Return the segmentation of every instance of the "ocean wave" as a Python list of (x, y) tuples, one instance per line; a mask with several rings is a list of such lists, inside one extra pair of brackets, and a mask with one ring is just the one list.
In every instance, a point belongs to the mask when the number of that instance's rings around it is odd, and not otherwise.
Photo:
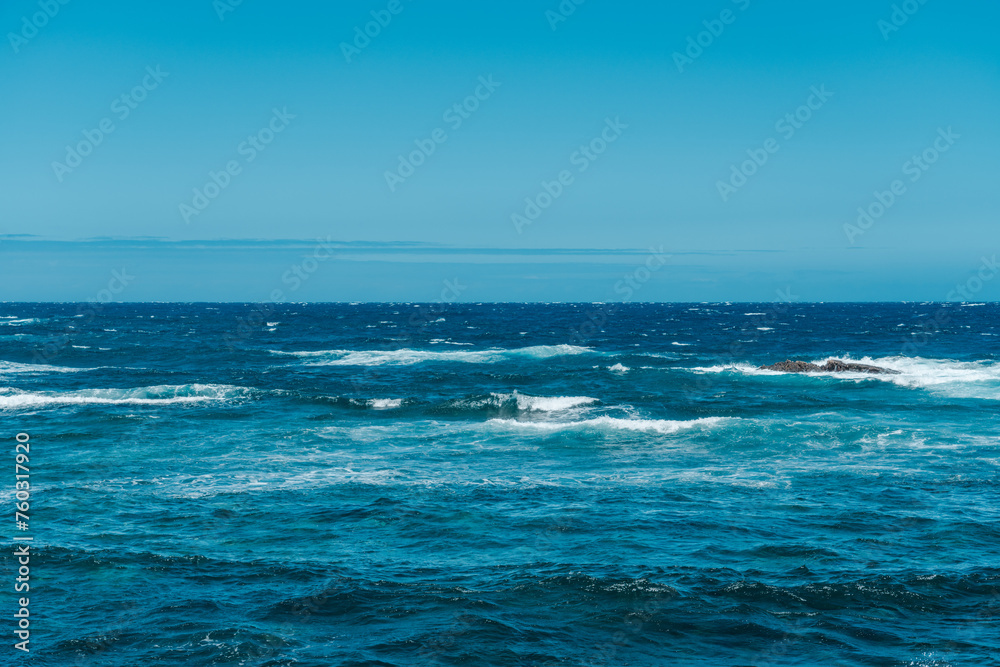
[(502, 400), (515, 400), (519, 411), (534, 411), (547, 412), (560, 411), (597, 403), (599, 399), (583, 396), (557, 396), (553, 397), (537, 396), (522, 394), (515, 391), (511, 394), (493, 394)]
[[(690, 372), (702, 374), (739, 373), (750, 375), (771, 375), (780, 376), (789, 374), (784, 372), (762, 369), (750, 364), (744, 363), (731, 363), (700, 367), (693, 367), (686, 369)], [(835, 375), (832, 373), (828, 373), (822, 374), (818, 373), (810, 375)], [(838, 375), (851, 375), (849, 374), (835, 374)]]
[(488, 413), (506, 415), (524, 412), (555, 412), (569, 410), (599, 403), (599, 399), (585, 396), (537, 396), (520, 393), (516, 390), (510, 393), (493, 392), (487, 395), (478, 396), (450, 401), (437, 409), (441, 411), (454, 411), (459, 413), (484, 411)]
[[(677, 360), (682, 358), (681, 353), (666, 352), (636, 351), (628, 353), (636, 356), (670, 360)], [(683, 346), (688, 346), (688, 344), (679, 344)]]
[(255, 391), (249, 388), (228, 385), (198, 384), (188, 385), (165, 385), (135, 388), (113, 389), (109, 388), (89, 389), (67, 392), (32, 392), (9, 388), (0, 388), (0, 409), (11, 410), (40, 408), (59, 405), (162, 405), (216, 401), (226, 401), (250, 398)]
[[(954, 360), (899, 356), (855, 358), (844, 356), (838, 358), (848, 362), (873, 365), (898, 371), (898, 374), (889, 375), (848, 372), (844, 373), (822, 372), (803, 374), (807, 377), (832, 378), (857, 382), (865, 381), (884, 382), (908, 388), (923, 389), (955, 398), (967, 398), (1000, 399), (1000, 364), (988, 361), (963, 362)], [(747, 375), (774, 376), (786, 376), (791, 374), (763, 369), (745, 363), (689, 368), (692, 373), (739, 373)], [(833, 356), (812, 361), (822, 365)]]
[(601, 416), (590, 419), (566, 422), (532, 421), (522, 421), (511, 419), (491, 419), (486, 423), (494, 426), (544, 432), (552, 432), (572, 430), (628, 431), (665, 434), (671, 434), (690, 429), (717, 426), (728, 418), (712, 417), (689, 420), (629, 419)]
[(29, 374), (62, 373), (79, 372), (97, 370), (92, 368), (82, 368), (55, 366), (42, 364), (33, 364), (4, 361), (0, 361), (0, 375), (15, 374)]
[(430, 340), (430, 344), (443, 344), (459, 346), (472, 346), (475, 344), (468, 342), (456, 342), (446, 339), (437, 338)]
[(514, 349), (493, 348), (484, 350), (437, 351), (404, 348), (397, 350), (345, 350), (341, 349), (310, 351), (297, 351), (289, 352), (269, 350), (274, 354), (295, 356), (304, 360), (305, 365), (314, 366), (359, 366), (410, 365), (426, 362), (496, 363), (513, 358), (546, 359), (559, 356), (577, 355), (596, 352), (590, 348), (565, 344), (536, 346)]
[(369, 399), (364, 403), (368, 406), (374, 409), (392, 409), (402, 407), (403, 399), (380, 398), (376, 399)]
[(38, 318), (27, 318), (19, 319), (15, 317), (5, 317), (0, 319), (0, 325), (19, 326), (41, 322), (44, 321)]
[(875, 378), (901, 386), (925, 389), (957, 398), (971, 398), (1000, 399), (1000, 363), (984, 361), (964, 362), (954, 360), (896, 356), (873, 359), (864, 356), (858, 363), (869, 363), (899, 371), (900, 375), (880, 375)]

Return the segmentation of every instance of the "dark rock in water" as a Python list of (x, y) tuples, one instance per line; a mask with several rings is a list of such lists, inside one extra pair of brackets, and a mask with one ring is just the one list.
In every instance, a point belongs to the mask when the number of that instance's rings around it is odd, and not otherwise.
[(858, 372), (874, 374), (899, 374), (899, 371), (870, 365), (846, 362), (838, 359), (830, 359), (822, 366), (808, 362), (788, 360), (768, 366), (760, 366), (759, 369), (793, 373), (834, 372)]
[(861, 372), (875, 374), (900, 374), (900, 372), (895, 370), (871, 365), (845, 362), (837, 359), (831, 359), (823, 366), (823, 370), (827, 372)]
[(759, 369), (776, 371), (797, 373), (808, 372), (822, 372), (822, 367), (812, 363), (801, 361), (796, 361), (786, 360), (786, 361), (768, 366), (760, 366)]

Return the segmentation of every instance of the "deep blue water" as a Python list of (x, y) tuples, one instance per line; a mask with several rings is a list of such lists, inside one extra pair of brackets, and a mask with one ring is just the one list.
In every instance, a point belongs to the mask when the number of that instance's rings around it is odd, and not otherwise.
[[(853, 304), (422, 305), (237, 305), (213, 304), (107, 305), (93, 313), (75, 304), (0, 304), (0, 406), (9, 460), (5, 500), (12, 504), (14, 434), (31, 434), (31, 656), (3, 646), (1, 664), (66, 665), (966, 665), (1000, 665), (1000, 527), (997, 523), (1000, 377), (1000, 305)], [(781, 375), (754, 370), (757, 365), (792, 358), (823, 360), (833, 355), (900, 369), (898, 376)], [(16, 563), (6, 548), (2, 575), (12, 582)], [(4, 583), (3, 609), (14, 612), (17, 595)], [(1, 629), (12, 646), (14, 620)]]

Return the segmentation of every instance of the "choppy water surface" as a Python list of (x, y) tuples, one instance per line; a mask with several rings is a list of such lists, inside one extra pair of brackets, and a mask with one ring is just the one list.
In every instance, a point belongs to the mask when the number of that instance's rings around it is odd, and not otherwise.
[[(951, 305), (611, 304), (416, 306), (411, 304), (242, 306), (217, 304), (104, 306), (95, 316), (72, 304), (0, 304), (0, 410), (11, 452), (17, 431), (32, 435), (32, 665), (992, 665), (1000, 661), (1000, 528), (997, 523), (1000, 377), (1000, 307)], [(833, 356), (899, 369), (895, 376), (776, 374), (755, 367), (789, 358), (822, 361)]]

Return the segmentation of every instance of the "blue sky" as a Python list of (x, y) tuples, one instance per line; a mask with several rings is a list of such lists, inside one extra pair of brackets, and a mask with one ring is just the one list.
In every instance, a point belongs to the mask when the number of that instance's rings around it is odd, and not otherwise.
[[(673, 3), (574, 1), (475, 3), (412, 0), (294, 4), (197, 0), (164, 5), (12, 0), (0, 9), (4, 144), (0, 168), (0, 299), (89, 299), (113, 271), (130, 262), (137, 279), (117, 297), (127, 300), (262, 300), (318, 238), (373, 244), (423, 244), (437, 254), (374, 245), (325, 261), (294, 298), (314, 300), (434, 300), (441, 282), (463, 274), (463, 300), (615, 300), (617, 279), (643, 264), (645, 249), (665, 247), (672, 260), (629, 299), (769, 300), (788, 286), (804, 300), (940, 300), (996, 252), (1000, 135), (1000, 44), (995, 33), (1000, 7), (972, 1), (846, 2), (819, 5), (751, 0)], [(305, 241), (304, 251), (289, 243), (233, 245), (237, 239)], [(60, 243), (94, 239), (148, 239), (142, 244)], [(996, 300), (1000, 279), (976, 292), (979, 300)], [(622, 252), (568, 257), (557, 249)], [(880, 214), (858, 222), (858, 208)], [(76, 164), (66, 147), (87, 152)]]

